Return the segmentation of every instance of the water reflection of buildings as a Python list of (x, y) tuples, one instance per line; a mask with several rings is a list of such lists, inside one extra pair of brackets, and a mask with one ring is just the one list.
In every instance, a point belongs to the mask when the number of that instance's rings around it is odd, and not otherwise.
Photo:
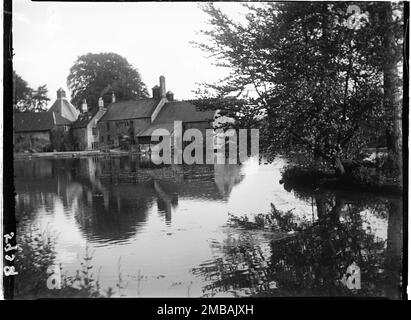
[(171, 224), (173, 212), (181, 199), (186, 199), (204, 201), (227, 201), (233, 186), (242, 181), (240, 165), (184, 165), (154, 166), (137, 157), (88, 157), (76, 159), (44, 159), (16, 161), (15, 166), (16, 177), (15, 184), (17, 195), (16, 209), (17, 215), (23, 216), (35, 212), (36, 208), (46, 205), (52, 207), (53, 197), (58, 196), (62, 202), (67, 216), (74, 212), (74, 217), (80, 229), (87, 239), (98, 242), (103, 241), (124, 241), (136, 234), (145, 223), (150, 209), (156, 208), (167, 224)]
[(206, 201), (226, 201), (228, 198), (234, 185), (240, 183), (242, 179), (239, 165), (178, 165), (156, 166), (151, 163), (148, 159), (137, 157), (114, 157), (110, 158), (100, 159), (95, 171), (99, 181), (104, 185), (121, 185), (133, 188), (142, 184), (145, 184), (144, 190), (151, 190), (151, 194), (156, 199), (158, 212), (163, 214), (167, 223), (171, 223), (172, 215), (173, 210), (178, 206), (179, 199), (186, 199)]

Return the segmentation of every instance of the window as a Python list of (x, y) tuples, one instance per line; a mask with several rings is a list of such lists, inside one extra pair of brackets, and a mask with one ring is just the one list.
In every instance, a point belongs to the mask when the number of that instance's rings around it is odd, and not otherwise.
[(106, 139), (108, 143), (110, 140), (110, 135), (107, 135), (107, 139)]
[(97, 136), (97, 129), (98, 128), (94, 127), (92, 129), (92, 134), (93, 136)]
[(111, 123), (107, 122), (106, 125), (107, 131), (111, 130), (110, 129), (109, 123), (110, 124)]

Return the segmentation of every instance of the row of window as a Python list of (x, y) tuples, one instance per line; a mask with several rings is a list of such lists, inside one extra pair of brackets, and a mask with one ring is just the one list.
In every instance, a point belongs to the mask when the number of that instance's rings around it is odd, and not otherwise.
[[(117, 121), (116, 120), (115, 125), (117, 129), (131, 126), (132, 124), (132, 120), (120, 120), (122, 121)], [(108, 132), (110, 129), (110, 122), (106, 122), (106, 128)]]
[(131, 121), (125, 120), (123, 121), (117, 121), (116, 124), (117, 129), (120, 128), (129, 127), (131, 125)]
[(104, 144), (104, 140), (106, 140), (106, 144), (108, 145), (112, 145), (114, 144), (114, 140), (112, 140), (110, 135), (108, 135), (110, 134), (106, 135), (106, 139), (104, 139), (104, 136), (100, 136), (100, 141), (103, 145)]

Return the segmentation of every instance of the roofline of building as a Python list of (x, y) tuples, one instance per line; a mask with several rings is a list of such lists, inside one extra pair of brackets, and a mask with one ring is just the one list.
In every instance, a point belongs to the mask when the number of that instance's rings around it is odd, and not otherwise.
[(209, 119), (207, 120), (190, 121), (181, 121), (184, 123), (192, 123), (203, 122), (207, 122), (215, 120), (213, 119)]
[(175, 122), (179, 122), (181, 121), (183, 123), (191, 123), (208, 122), (213, 121), (213, 119), (209, 119), (207, 120), (203, 120), (191, 121), (175, 120), (174, 120), (170, 122), (163, 122), (151, 123), (151, 125), (156, 125), (167, 124)]
[[(75, 126), (75, 123), (76, 121), (71, 124), (71, 127), (72, 125), (73, 129), (82, 128), (86, 128), (91, 122), (98, 114), (100, 111), (101, 110), (97, 110), (91, 118), (87, 120), (88, 121), (84, 124), (86, 125), (79, 126)], [(99, 121), (100, 120), (96, 121), (99, 122)], [(82, 114), (81, 112), (80, 115)]]
[(43, 129), (41, 130), (14, 130), (14, 133), (29, 132), (47, 132), (53, 130), (51, 129)]
[(117, 121), (129, 120), (140, 119), (150, 119), (151, 117), (149, 116), (147, 117), (138, 117), (130, 118), (114, 119), (116, 120), (110, 119), (109, 120), (103, 119), (103, 120), (101, 119), (97, 122), (102, 122)]

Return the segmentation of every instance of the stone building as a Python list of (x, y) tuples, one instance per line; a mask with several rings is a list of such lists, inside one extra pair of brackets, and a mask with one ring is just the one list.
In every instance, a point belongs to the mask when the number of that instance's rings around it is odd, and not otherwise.
[(32, 149), (38, 151), (44, 151), (45, 148), (50, 149), (60, 149), (65, 136), (68, 135), (72, 123), (78, 119), (79, 111), (67, 100), (65, 91), (60, 88), (57, 92), (57, 98), (48, 111), (42, 112), (33, 112), (15, 113), (14, 118), (14, 142), (15, 146), (18, 151), (24, 151), (28, 149)]
[(59, 113), (51, 112), (23, 112), (23, 113), (14, 113), (14, 145), (23, 151), (31, 149), (35, 149), (37, 151), (45, 151), (44, 148), (51, 146), (53, 135), (60, 133), (59, 137), (69, 132), (71, 121), (63, 117)]
[(189, 128), (197, 128), (203, 130), (211, 128), (216, 112), (214, 111), (198, 111), (194, 105), (188, 102), (174, 100), (174, 95), (171, 91), (166, 92), (165, 80), (164, 76), (160, 76), (160, 84), (152, 88), (152, 97), (143, 99), (117, 102), (112, 103), (107, 107), (107, 111), (103, 117), (98, 121), (98, 125), (101, 145), (110, 148), (120, 147), (129, 148), (136, 145), (149, 144), (153, 132), (157, 129), (167, 129), (172, 135), (174, 128), (174, 121), (182, 121), (183, 131)]
[(104, 108), (104, 103), (102, 98), (100, 98), (98, 107), (91, 108), (89, 109), (85, 100), (83, 101), (81, 109), (82, 113), (81, 113), (76, 121), (71, 125), (75, 151), (76, 150), (95, 150), (99, 149), (99, 132), (97, 124), (100, 119), (106, 112), (106, 108)]

